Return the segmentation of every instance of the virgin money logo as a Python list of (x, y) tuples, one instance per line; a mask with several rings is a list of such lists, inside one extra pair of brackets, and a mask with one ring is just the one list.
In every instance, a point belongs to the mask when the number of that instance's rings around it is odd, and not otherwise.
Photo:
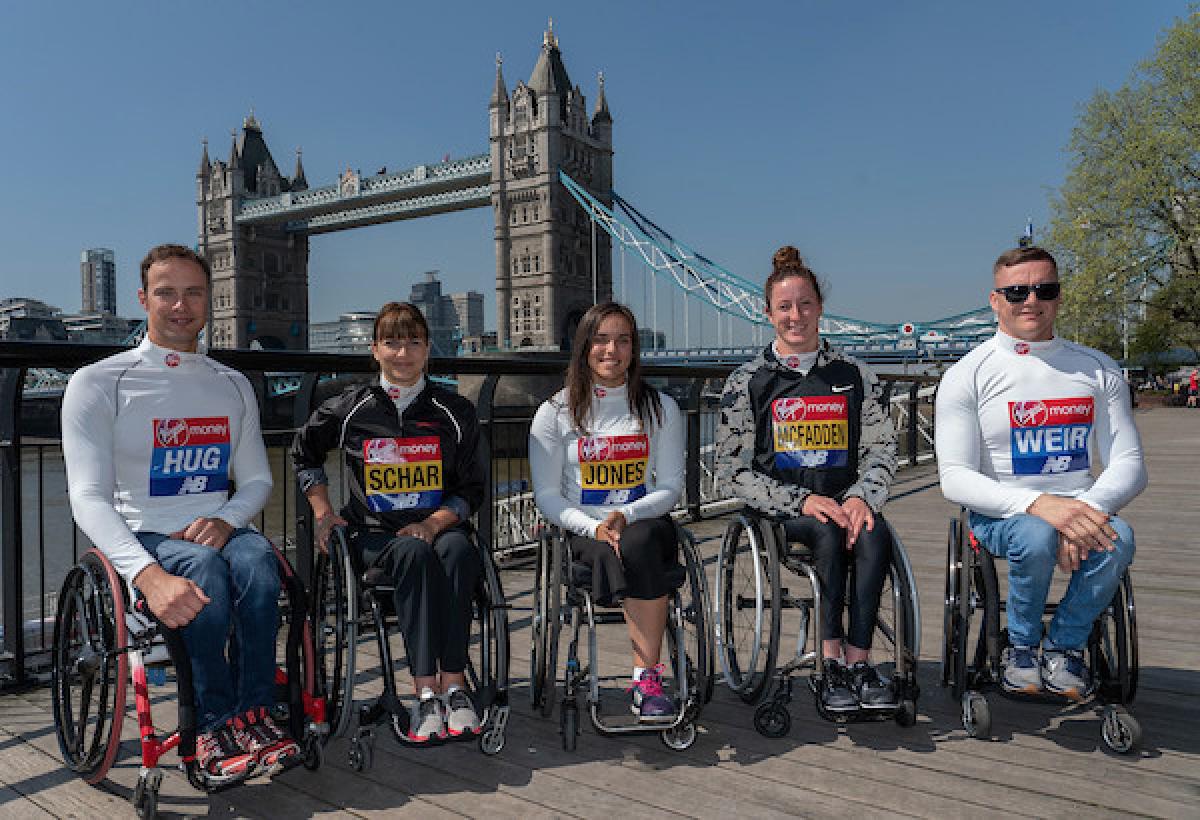
[(1025, 401), (1011, 403), (1011, 415), (1013, 424), (1018, 427), (1032, 427), (1045, 425), (1049, 418), (1049, 412), (1044, 402), (1040, 401)]
[(396, 463), (400, 461), (396, 440), (389, 438), (380, 439), (368, 439), (364, 445), (364, 458), (367, 463)]
[(173, 351), (167, 353), (164, 357), (164, 361), (167, 366), (172, 368), (177, 367), (180, 363), (180, 357), (178, 353)]
[(799, 421), (804, 419), (807, 413), (807, 405), (805, 399), (801, 398), (783, 398), (775, 401), (773, 407), (776, 420), (781, 421)]
[(155, 438), (158, 446), (175, 447), (187, 445), (189, 438), (189, 425), (187, 419), (163, 419), (156, 422), (155, 429)]
[(609, 459), (611, 445), (608, 438), (600, 437), (602, 438), (590, 438), (582, 439), (580, 443), (580, 453), (583, 461), (604, 461)]

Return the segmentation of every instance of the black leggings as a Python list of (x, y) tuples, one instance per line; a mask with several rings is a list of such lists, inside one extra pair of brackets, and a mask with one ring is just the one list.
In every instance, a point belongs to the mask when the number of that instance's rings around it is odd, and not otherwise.
[(351, 543), (360, 551), (364, 566), (380, 566), (388, 572), (395, 586), (394, 605), (400, 631), (403, 636), (412, 674), (416, 677), (435, 676), (439, 670), (455, 674), (465, 670), (472, 615), (472, 600), (483, 570), (481, 555), (465, 530), (455, 527), (438, 534), (432, 545), (418, 538), (375, 531), (358, 532)]
[(667, 576), (668, 570), (678, 566), (678, 546), (674, 524), (670, 516), (641, 520), (627, 526), (621, 534), (619, 558), (609, 543), (578, 535), (569, 536), (575, 560), (591, 568), (591, 586), (593, 599), (600, 606), (617, 606), (627, 597), (642, 600), (654, 600), (668, 595), (675, 587)]
[[(831, 640), (845, 637), (850, 645), (865, 650), (870, 649), (877, 617), (882, 589), (889, 570), (893, 546), (889, 530), (881, 514), (875, 513), (873, 531), (864, 526), (851, 550), (846, 550), (846, 531), (831, 521), (824, 524), (809, 515), (785, 521), (786, 536), (790, 542), (801, 542), (811, 549), (822, 595), (821, 614), (824, 638)], [(841, 615), (845, 604), (848, 573), (850, 578), (852, 592), (849, 609), (849, 635), (844, 634)]]

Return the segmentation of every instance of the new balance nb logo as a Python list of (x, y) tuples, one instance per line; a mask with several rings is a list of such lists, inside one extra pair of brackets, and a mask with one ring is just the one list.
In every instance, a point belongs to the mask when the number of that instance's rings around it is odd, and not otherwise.
[(180, 495), (203, 493), (206, 491), (208, 476), (205, 475), (187, 476), (181, 481), (178, 493)]

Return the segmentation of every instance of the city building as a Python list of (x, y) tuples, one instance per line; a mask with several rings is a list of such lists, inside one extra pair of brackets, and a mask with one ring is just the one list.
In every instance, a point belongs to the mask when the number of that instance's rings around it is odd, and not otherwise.
[(101, 313), (83, 313), (75, 315), (62, 315), (61, 319), (72, 342), (100, 344), (127, 344), (131, 339), (131, 334), (142, 324), (142, 320), (123, 318), (107, 312)]
[(424, 281), (412, 284), (409, 301), (421, 311), (429, 327), (431, 342), (431, 353), (435, 356), (454, 356), (458, 349), (459, 327), (457, 314), (451, 298), (442, 294), (442, 284), (437, 277), (438, 271), (434, 270), (424, 273)]
[(455, 322), (461, 337), (480, 336), (484, 333), (484, 318), (483, 295), (475, 291), (469, 291), (449, 295), (454, 314)]
[(495, 330), (480, 334), (464, 335), (461, 340), (459, 351), (462, 354), (472, 354), (497, 350), (497, 335)]
[(111, 249), (94, 248), (83, 251), (81, 259), (81, 283), (82, 287), (81, 314), (116, 314), (116, 277), (115, 254)]
[(369, 353), (376, 313), (372, 311), (343, 312), (337, 321), (311, 323), (309, 327), (309, 349), (315, 352), (344, 353)]
[(38, 300), (29, 298), (13, 297), (0, 300), (0, 339), (30, 341), (68, 341), (69, 337), (60, 315), (60, 309)]

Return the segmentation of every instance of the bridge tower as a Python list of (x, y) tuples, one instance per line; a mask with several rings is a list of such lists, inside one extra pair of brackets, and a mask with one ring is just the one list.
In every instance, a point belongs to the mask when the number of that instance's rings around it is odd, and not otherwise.
[(552, 26), (545, 32), (540, 55), (528, 83), (519, 81), (510, 96), (503, 77), (499, 54), (490, 105), (491, 197), (495, 219), (497, 328), (500, 349), (530, 347), (568, 351), (579, 319), (592, 303), (612, 298), (611, 237), (597, 229), (558, 181), (558, 170), (563, 169), (605, 205), (612, 207), (612, 123), (601, 74), (595, 108), (589, 117), (580, 87), (571, 85)]
[(308, 235), (286, 231), (284, 225), (239, 226), (234, 221), (244, 199), (273, 196), (308, 189), (299, 149), (293, 176), (282, 176), (265, 141), (261, 127), (252, 112), (244, 121), (241, 133), (233, 132), (228, 160), (210, 161), (206, 141), (197, 173), (198, 249), (209, 260), (213, 273), (208, 344), (220, 348), (247, 348), (256, 343), (267, 349), (306, 349), (308, 345)]

